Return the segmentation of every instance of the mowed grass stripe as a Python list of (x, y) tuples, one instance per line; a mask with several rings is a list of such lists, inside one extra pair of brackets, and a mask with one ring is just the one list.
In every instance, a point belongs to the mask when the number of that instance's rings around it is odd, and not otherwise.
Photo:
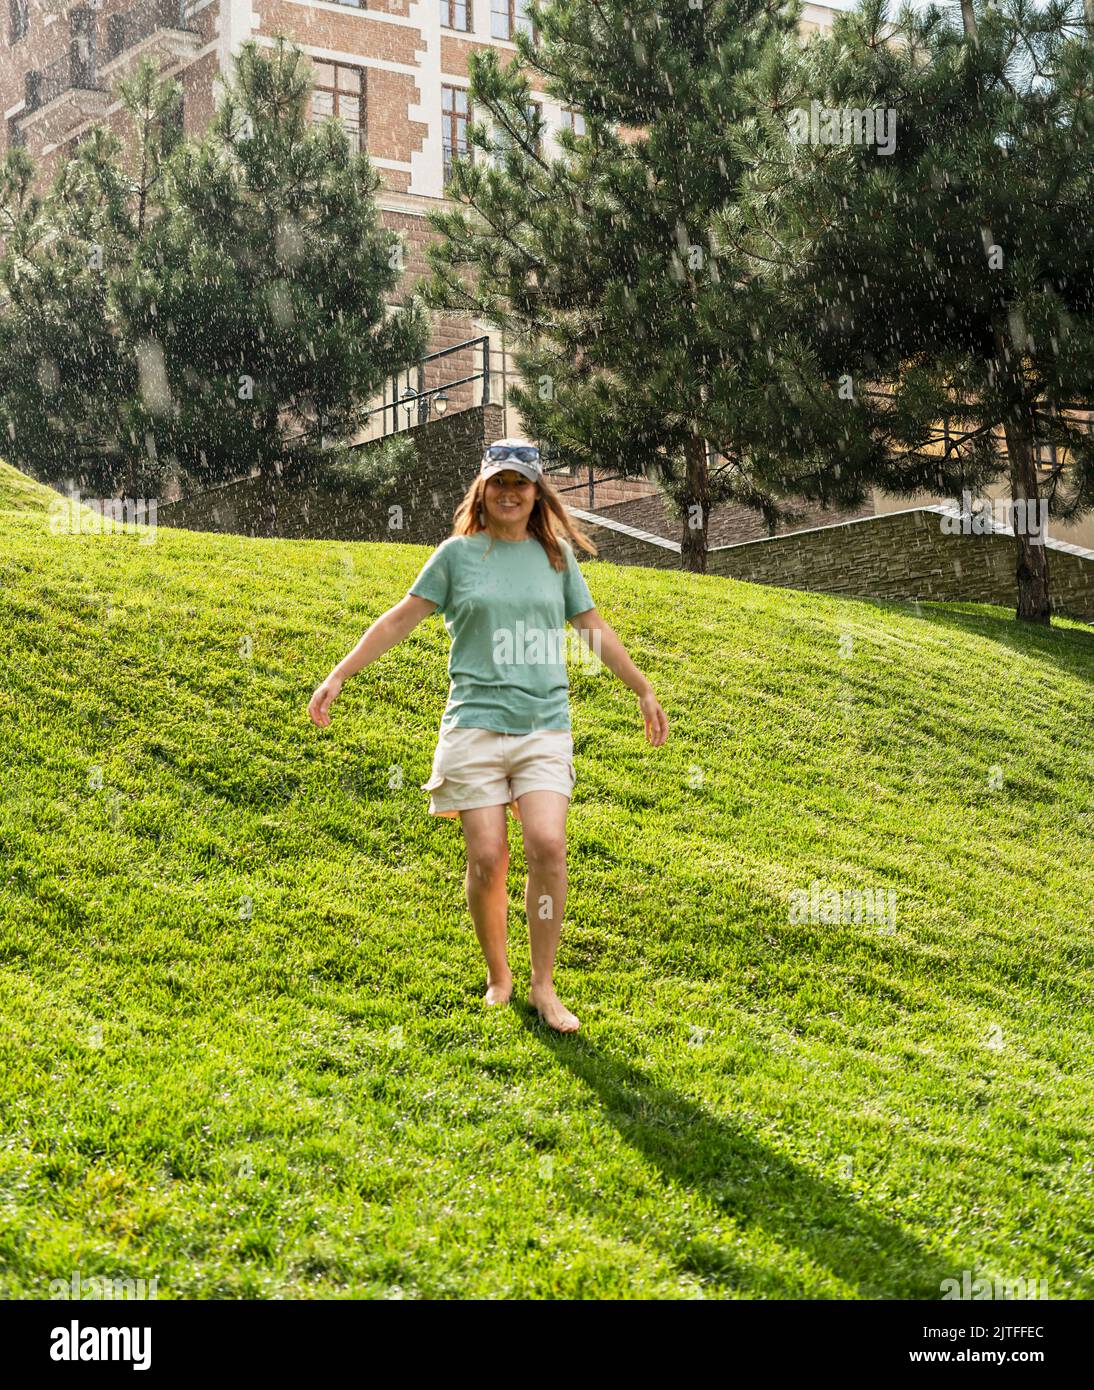
[[(0, 1155), (0, 1293), (45, 1298), (55, 1277), (157, 1277), (159, 1297), (937, 1297), (943, 1277), (1047, 1278), (1052, 1297), (1092, 1296), (1091, 1031), (1094, 634), (1077, 622), (1029, 633), (990, 606), (872, 603), (588, 562), (596, 602), (653, 681), (673, 726), (665, 749), (647, 748), (631, 694), (609, 676), (573, 668), (572, 701), (579, 781), (570, 816), (570, 897), (559, 965), (559, 992), (583, 1019), (578, 1038), (552, 1036), (523, 1007), (483, 1010), (484, 969), (463, 900), (460, 831), (427, 817), (423, 793), (446, 691), (447, 636), (435, 618), (346, 687), (328, 732), (306, 721), (311, 688), (378, 614), (404, 594), (428, 552), (411, 546), (269, 541), (161, 530), (154, 537), (50, 534), (47, 491), (0, 466), (0, 766), (0, 961), (5, 1139)], [(791, 921), (791, 894), (812, 885), (896, 891), (895, 923)], [(520, 1002), (528, 976), (522, 855), (513, 825), (510, 934)]]

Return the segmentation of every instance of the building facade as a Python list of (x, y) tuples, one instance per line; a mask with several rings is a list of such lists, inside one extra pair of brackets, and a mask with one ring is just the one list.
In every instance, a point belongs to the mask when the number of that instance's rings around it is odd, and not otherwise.
[[(21, 143), (37, 161), (43, 187), (95, 122), (125, 132), (125, 114), (113, 88), (147, 54), (182, 87), (180, 122), (188, 134), (206, 128), (221, 97), (221, 82), (246, 39), (271, 47), (282, 34), (306, 51), (314, 66), (311, 119), (340, 119), (357, 148), (367, 152), (383, 183), (376, 194), (382, 224), (402, 235), (408, 252), (396, 300), (428, 269), (424, 248), (436, 235), (425, 218), (429, 210), (445, 206), (444, 189), (453, 154), (466, 153), (469, 106), (468, 55), (485, 47), (499, 50), (504, 61), (516, 54), (514, 34), (530, 27), (524, 0), (162, 0), (90, 0), (75, 6), (60, 0), (0, 0), (0, 99), (3, 107), (2, 148)], [(389, 383), (362, 439), (423, 419), (420, 393), (467, 378), (444, 393), (450, 410), (487, 397), (504, 406), (506, 433), (522, 433), (521, 420), (503, 400), (512, 362), (498, 331), (466, 314), (435, 314), (427, 362)], [(581, 130), (581, 115), (533, 89), (550, 139), (564, 126)], [(836, 8), (806, 3), (801, 24), (803, 36), (831, 28)], [(1093, 520), (1062, 532), (1060, 538), (1094, 546)], [(910, 502), (875, 495), (877, 511), (905, 508)], [(639, 484), (634, 497), (651, 490)]]
[[(146, 53), (182, 86), (180, 120), (187, 133), (198, 133), (210, 123), (221, 95), (219, 76), (231, 72), (232, 58), (246, 39), (269, 47), (283, 34), (309, 55), (316, 73), (310, 112), (314, 122), (337, 117), (358, 149), (367, 152), (383, 183), (376, 196), (383, 225), (402, 234), (408, 251), (400, 286), (408, 287), (429, 270), (424, 248), (436, 235), (426, 222), (427, 211), (445, 205), (444, 190), (453, 155), (467, 151), (469, 53), (486, 48), (499, 49), (505, 61), (516, 54), (515, 33), (531, 29), (524, 0), (177, 0), (91, 0), (69, 7), (61, 0), (0, 0), (5, 42), (0, 53), (0, 97), (3, 103), (3, 145), (22, 144), (37, 161), (43, 188), (95, 122), (125, 132), (125, 113), (113, 90)], [(436, 315), (429, 352), (445, 354), (390, 385), (364, 438), (400, 426), (414, 422), (421, 406), (395, 404), (407, 394), (465, 377), (479, 378), (445, 392), (449, 409), (481, 397), (484, 372), (491, 400), (502, 401), (512, 363), (497, 331), (463, 313)], [(534, 91), (550, 138), (563, 126), (581, 129), (581, 115)], [(831, 25), (831, 9), (807, 5), (805, 32)], [(517, 433), (521, 423), (507, 406), (507, 427)]]

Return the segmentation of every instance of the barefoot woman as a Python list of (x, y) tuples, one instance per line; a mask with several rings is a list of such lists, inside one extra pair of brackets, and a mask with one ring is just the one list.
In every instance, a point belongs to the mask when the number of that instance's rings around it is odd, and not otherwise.
[(579, 1019), (558, 1000), (552, 979), (567, 890), (565, 827), (570, 795), (575, 781), (564, 638), (567, 619), (608, 668), (636, 693), (648, 741), (655, 747), (665, 743), (669, 723), (647, 680), (634, 666), (614, 631), (597, 612), (569, 541), (595, 553), (595, 547), (574, 523), (543, 473), (538, 449), (522, 440), (500, 440), (485, 451), (480, 472), (455, 512), (453, 534), (434, 551), (405, 598), (380, 617), (316, 690), (308, 707), (313, 723), (328, 726), (330, 707), (346, 680), (402, 640), (425, 616), (440, 610), (452, 641), (449, 664), (450, 690), (429, 781), (431, 814), (460, 820), (467, 849), (466, 891), (469, 908), (488, 969), (486, 1003), (506, 1003), (513, 990), (507, 955), (507, 805), (521, 824), (527, 868), (526, 898), (531, 954), (530, 1002), (550, 1026), (565, 1033), (578, 1029)]

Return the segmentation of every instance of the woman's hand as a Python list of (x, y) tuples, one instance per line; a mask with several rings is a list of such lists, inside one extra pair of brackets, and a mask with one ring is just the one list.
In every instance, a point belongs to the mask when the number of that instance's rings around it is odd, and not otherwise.
[(330, 723), (330, 707), (341, 691), (344, 682), (338, 676), (330, 675), (314, 692), (308, 707), (308, 712), (313, 722), (320, 727), (327, 727)]
[(667, 739), (668, 729), (668, 721), (664, 711), (651, 690), (639, 697), (639, 706), (644, 721), (647, 740), (655, 747), (663, 745)]
[(373, 623), (351, 652), (340, 661), (314, 693), (308, 707), (308, 712), (313, 722), (321, 728), (330, 724), (329, 708), (340, 692), (345, 680), (358, 672), (405, 638), (424, 617), (435, 611), (438, 605), (433, 601), (409, 594)]

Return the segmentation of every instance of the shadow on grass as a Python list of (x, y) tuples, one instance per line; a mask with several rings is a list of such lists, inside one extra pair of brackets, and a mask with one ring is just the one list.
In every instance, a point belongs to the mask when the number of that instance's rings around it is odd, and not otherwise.
[[(667, 1181), (699, 1193), (742, 1230), (759, 1230), (787, 1251), (798, 1251), (869, 1299), (939, 1299), (941, 1280), (953, 1274), (953, 1263), (930, 1253), (901, 1226), (875, 1215), (846, 1191), (819, 1178), (736, 1127), (651, 1078), (634, 1065), (597, 1049), (584, 1035), (559, 1036), (542, 1023), (528, 1005), (519, 1008), (522, 1025), (536, 1036), (572, 1074), (600, 1097), (601, 1112), (627, 1143), (655, 1165)], [(736, 1259), (728, 1244), (699, 1237), (680, 1247), (661, 1249), (676, 1266), (744, 1296), (800, 1298), (810, 1275), (801, 1280)], [(658, 1241), (658, 1231), (628, 1218), (626, 1211), (615, 1205), (607, 1214), (614, 1222), (622, 1221), (635, 1242)], [(571, 1189), (570, 1198), (588, 1207), (588, 1196)]]
[[(958, 639), (974, 633), (1034, 658), (1046, 658), (1069, 674), (1094, 683), (1094, 625), (1062, 628), (1054, 624), (1048, 627), (1035, 624), (1019, 623), (1011, 609), (998, 608), (989, 612), (966, 611), (949, 604), (921, 601), (918, 608), (913, 600), (896, 600), (865, 598), (858, 600), (881, 610), (900, 614), (926, 623), (933, 628), (950, 628)], [(1069, 622), (1082, 624), (1084, 620), (1068, 618)]]

